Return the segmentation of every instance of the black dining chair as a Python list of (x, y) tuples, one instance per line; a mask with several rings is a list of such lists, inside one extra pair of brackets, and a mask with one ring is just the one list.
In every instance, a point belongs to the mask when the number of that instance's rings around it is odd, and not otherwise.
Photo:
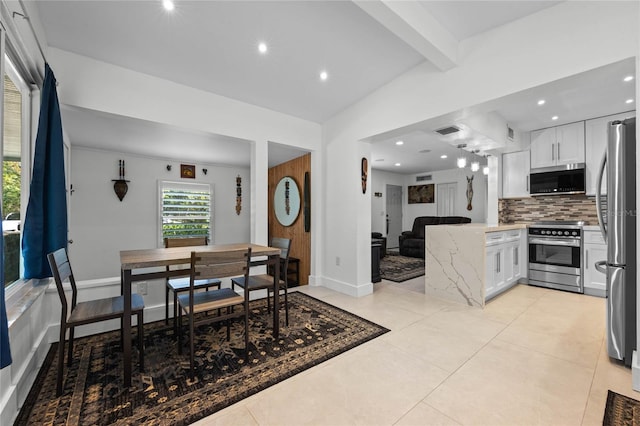
[[(281, 261), (280, 268), (280, 277), (278, 280), (278, 291), (284, 290), (285, 310), (285, 320), (287, 327), (289, 324), (288, 294), (288, 286), (287, 273), (291, 243), (291, 239), (274, 237), (268, 246), (280, 248), (281, 252), (280, 257)], [(248, 280), (244, 277), (232, 278), (232, 289), (237, 285), (243, 288), (247, 288), (251, 291), (267, 289), (267, 300), (268, 312), (270, 312), (270, 304), (271, 294), (274, 289), (274, 276), (267, 274), (262, 274), (258, 275), (253, 275), (249, 276)], [(245, 285), (246, 281), (250, 284)]]
[[(188, 292), (190, 287), (189, 276), (185, 275), (184, 277), (172, 278), (166, 280), (165, 297), (165, 324), (168, 325), (169, 313), (169, 293), (173, 292), (173, 306), (174, 330), (177, 334), (177, 325), (176, 321), (178, 309), (177, 297), (179, 293)], [(203, 237), (169, 238), (164, 238), (164, 244), (165, 248), (178, 247), (205, 246), (208, 244), (208, 237)], [(214, 278), (213, 279), (201, 280), (196, 281), (195, 286), (196, 290), (204, 289), (207, 291), (212, 287), (220, 288), (221, 280)], [(167, 271), (171, 268), (167, 266)]]
[[(72, 365), (73, 352), (74, 330), (76, 326), (99, 322), (114, 319), (123, 318), (124, 312), (124, 296), (119, 296), (92, 300), (84, 302), (77, 302), (77, 287), (65, 247), (46, 255), (53, 274), (61, 304), (60, 337), (58, 349), (58, 363), (56, 396), (60, 396), (62, 392), (62, 384), (64, 364), (64, 351), (66, 330), (69, 329), (69, 338), (67, 362), (68, 366)], [(141, 295), (133, 293), (131, 298), (132, 314), (137, 316), (139, 358), (140, 370), (144, 371), (144, 352), (143, 348), (144, 330), (144, 301)], [(72, 295), (70, 309), (63, 284), (67, 279), (70, 284)], [(124, 360), (125, 363), (130, 363), (130, 360)]]
[[(178, 318), (178, 352), (182, 355), (182, 350), (183, 318), (187, 317), (189, 324), (190, 365), (191, 379), (195, 377), (195, 352), (194, 343), (196, 326), (217, 322), (226, 321), (227, 327), (227, 340), (230, 340), (230, 318), (244, 318), (245, 346), (245, 357), (248, 361), (249, 347), (248, 313), (249, 307), (249, 294), (246, 288), (242, 296), (229, 288), (213, 289), (207, 292), (195, 292), (195, 284), (198, 280), (241, 275), (245, 277), (249, 276), (251, 256), (251, 247), (247, 248), (220, 252), (191, 252), (191, 268), (189, 280), (190, 284), (188, 293), (179, 295), (178, 300), (180, 311)], [(233, 310), (237, 306), (243, 306), (241, 310)], [(197, 315), (210, 312), (212, 315)], [(216, 311), (215, 315), (212, 311)]]

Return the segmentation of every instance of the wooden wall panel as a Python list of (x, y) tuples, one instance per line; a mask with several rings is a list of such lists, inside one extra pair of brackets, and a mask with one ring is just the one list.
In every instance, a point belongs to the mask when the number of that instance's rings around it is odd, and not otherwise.
[[(311, 153), (297, 158), (269, 169), (268, 196), (268, 206), (269, 216), (268, 220), (269, 238), (274, 237), (290, 238), (292, 241), (291, 256), (300, 259), (300, 285), (307, 285), (310, 272), (311, 244), (311, 232), (305, 232), (304, 225), (304, 178), (305, 172), (308, 172), (311, 180)], [(281, 225), (276, 219), (273, 206), (273, 199), (276, 187), (281, 178), (288, 176), (293, 178), (298, 186), (300, 192), (301, 204), (300, 212), (294, 223), (290, 226), (286, 227)], [(313, 193), (311, 193), (311, 202), (313, 202)]]

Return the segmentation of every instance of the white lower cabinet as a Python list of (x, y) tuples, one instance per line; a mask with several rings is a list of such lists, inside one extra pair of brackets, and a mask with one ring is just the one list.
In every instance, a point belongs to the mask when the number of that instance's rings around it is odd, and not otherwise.
[(499, 289), (504, 286), (505, 279), (504, 268), (504, 248), (497, 246), (489, 246), (486, 248), (485, 291), (485, 300), (497, 294)]
[(487, 233), (485, 239), (485, 300), (495, 296), (509, 288), (516, 283), (522, 277), (524, 269), (522, 260), (523, 234), (521, 230), (516, 230)]
[(599, 271), (594, 266), (596, 262), (606, 260), (607, 254), (607, 247), (603, 239), (600, 231), (584, 230), (584, 236), (583, 255), (584, 263), (583, 274), (584, 286), (584, 293), (590, 295), (602, 297), (606, 297), (606, 274)]

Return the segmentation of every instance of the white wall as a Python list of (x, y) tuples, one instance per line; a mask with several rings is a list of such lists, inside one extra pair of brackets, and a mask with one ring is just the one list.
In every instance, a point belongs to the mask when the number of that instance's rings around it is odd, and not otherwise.
[[(367, 210), (359, 217), (357, 206), (364, 202), (371, 207), (370, 195), (358, 193), (360, 150), (355, 146), (367, 144), (359, 141), (371, 136), (459, 110), (630, 57), (638, 54), (638, 4), (634, 2), (563, 2), (538, 13), (460, 42), (458, 66), (443, 74), (426, 63), (419, 65), (323, 124), (325, 163), (332, 170), (322, 178), (326, 186), (324, 193), (327, 210), (321, 247), (325, 256), (324, 281), (349, 284), (343, 291), (351, 293), (366, 293), (370, 288), (367, 269), (370, 264), (370, 253), (364, 249), (370, 245), (370, 229), (362, 229), (360, 220), (371, 221), (371, 212)], [(348, 257), (350, 269), (334, 267), (331, 260), (336, 253)], [(341, 210), (333, 215), (331, 209)]]
[[(438, 216), (438, 202), (437, 185), (441, 183), (457, 183), (457, 190), (454, 215), (468, 217), (474, 222), (484, 223), (486, 219), (485, 215), (486, 211), (487, 193), (486, 188), (486, 178), (481, 171), (477, 172), (472, 172), (468, 169), (452, 169), (450, 170), (429, 172), (433, 178), (430, 182), (416, 182), (415, 177), (425, 173), (407, 176), (405, 179), (404, 194), (408, 194), (408, 185), (435, 184), (435, 202), (431, 203), (409, 204), (405, 201), (403, 212), (403, 230), (411, 230), (415, 218), (419, 216)], [(466, 197), (467, 183), (467, 177), (474, 176), (473, 183), (473, 187), (472, 210), (467, 210), (467, 201)]]
[[(69, 248), (71, 260), (77, 280), (84, 280), (119, 276), (120, 267), (119, 250), (151, 248), (159, 246), (159, 215), (158, 182), (164, 180), (211, 184), (213, 192), (213, 234), (211, 243), (245, 242), (250, 240), (250, 168), (211, 165), (206, 162), (206, 155), (196, 166), (196, 179), (180, 179), (180, 159), (168, 160), (79, 147), (72, 147), (71, 175), (74, 193), (71, 197), (70, 237), (74, 242)], [(128, 192), (121, 202), (114, 193), (112, 179), (117, 178), (118, 162), (121, 158), (126, 161), (126, 179), (130, 181)], [(239, 174), (242, 178), (243, 194), (243, 207), (239, 216), (235, 212), (236, 189), (236, 178)], [(168, 164), (172, 165), (172, 171), (165, 169)], [(201, 168), (208, 168), (205, 176)]]

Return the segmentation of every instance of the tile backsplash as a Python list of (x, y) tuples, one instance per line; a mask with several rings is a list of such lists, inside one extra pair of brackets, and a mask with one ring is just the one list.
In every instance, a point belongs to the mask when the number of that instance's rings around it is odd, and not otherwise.
[(541, 196), (513, 199), (499, 199), (499, 220), (501, 224), (525, 222), (534, 222), (546, 220), (584, 220), (586, 225), (597, 225), (598, 223), (595, 198), (582, 195), (554, 195), (552, 196)]

